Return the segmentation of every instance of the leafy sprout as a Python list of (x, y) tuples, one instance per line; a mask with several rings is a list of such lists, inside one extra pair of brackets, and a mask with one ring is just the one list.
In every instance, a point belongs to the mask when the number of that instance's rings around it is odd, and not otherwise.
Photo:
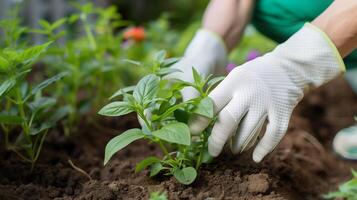
[(356, 200), (357, 198), (357, 172), (353, 170), (352, 171), (352, 175), (353, 175), (352, 179), (346, 182), (339, 186), (338, 191), (334, 192), (331, 192), (324, 196), (325, 199), (329, 199), (342, 198), (348, 200)]
[[(152, 156), (143, 160), (136, 166), (135, 171), (139, 172), (146, 168), (150, 168), (150, 176), (155, 176), (160, 173), (161, 174), (173, 176), (182, 184), (190, 184), (197, 178), (197, 171), (203, 163), (206, 163), (212, 160), (207, 151), (207, 141), (209, 134), (209, 130), (205, 130), (198, 136), (191, 136), (188, 125), (188, 119), (194, 115), (200, 115), (214, 120), (213, 109), (213, 103), (208, 94), (216, 83), (217, 84), (223, 77), (211, 79), (211, 76), (204, 78), (192, 67), (192, 71), (194, 79), (193, 83), (187, 82), (180, 80), (166, 79), (165, 76), (169, 74), (178, 72), (178, 70), (169, 67), (180, 59), (173, 58), (166, 59), (166, 55), (165, 51), (161, 51), (156, 54), (154, 62), (144, 64), (134, 61), (126, 60), (126, 62), (136, 65), (150, 68), (151, 73), (145, 76), (134, 86), (127, 87), (119, 90), (112, 95), (109, 99), (120, 99), (110, 103), (102, 108), (99, 112), (100, 115), (115, 117), (122, 116), (134, 112), (137, 114), (142, 127), (128, 130), (110, 140), (105, 149), (105, 153), (104, 164), (107, 164), (113, 155), (134, 141), (141, 139), (147, 140), (158, 145), (164, 154), (162, 158)], [(185, 87), (193, 87), (199, 92), (200, 96), (194, 99), (182, 103), (181, 90)]]

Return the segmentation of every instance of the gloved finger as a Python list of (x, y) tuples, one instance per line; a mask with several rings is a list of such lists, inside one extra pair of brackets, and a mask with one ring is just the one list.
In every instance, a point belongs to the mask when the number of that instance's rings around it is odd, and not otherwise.
[[(214, 107), (214, 114), (218, 113), (219, 112), (223, 109), (223, 107), (227, 105), (232, 98), (232, 89), (233, 91), (231, 76), (232, 72), (208, 95), (212, 99)], [(191, 133), (192, 134), (198, 134), (202, 132), (209, 125), (210, 121), (211, 120), (207, 118), (202, 116), (195, 116), (189, 121), (189, 125)]]
[(277, 119), (272, 118), (272, 120), (269, 115), (269, 122), (265, 133), (261, 140), (259, 142), (254, 150), (253, 155), (253, 160), (258, 163), (259, 162), (269, 153), (273, 151), (278, 144), (286, 133), (288, 127), (289, 117), (285, 117), (281, 116)]
[(236, 133), (233, 137), (231, 141), (231, 151), (236, 154), (236, 153), (240, 153), (249, 148), (253, 145), (258, 137), (266, 119), (266, 113), (263, 111), (252, 111), (250, 110), (247, 115), (243, 118), (237, 129)]
[(182, 89), (181, 92), (183, 100), (183, 101), (187, 101), (198, 97), (199, 95), (199, 93), (195, 88), (191, 87), (186, 87)]
[(195, 114), (189, 119), (188, 123), (191, 135), (199, 135), (209, 124), (211, 120), (208, 118), (201, 115)]
[(232, 101), (219, 113), (218, 118), (214, 125), (210, 136), (208, 139), (208, 149), (211, 156), (218, 156), (222, 150), (225, 144), (228, 140), (231, 135), (235, 132), (240, 121), (244, 116), (247, 112), (247, 103), (243, 104), (239, 104), (242, 106), (237, 106), (236, 102)]

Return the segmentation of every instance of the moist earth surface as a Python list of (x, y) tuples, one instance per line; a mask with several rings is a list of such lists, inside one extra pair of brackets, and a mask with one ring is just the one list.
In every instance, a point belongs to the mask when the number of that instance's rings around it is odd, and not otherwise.
[(357, 97), (341, 77), (326, 85), (309, 93), (297, 107), (292, 116), (287, 134), (275, 150), (259, 164), (254, 163), (251, 158), (251, 151), (240, 155), (233, 155), (227, 150), (216, 159), (212, 164), (203, 166), (196, 181), (190, 186), (181, 185), (173, 178), (161, 176), (152, 179), (148, 177), (148, 170), (137, 174), (134, 173), (135, 164), (147, 156), (161, 154), (155, 146), (142, 141), (135, 142), (114, 156), (107, 166), (103, 166), (104, 147), (111, 138), (129, 128), (138, 127), (135, 116), (131, 115), (114, 119), (104, 118), (99, 118), (95, 124), (88, 125), (87, 119), (83, 119), (78, 131), (69, 138), (64, 138), (60, 130), (53, 130), (46, 140), (38, 164), (31, 173), (29, 164), (23, 162), (11, 152), (0, 149), (0, 200), (15, 199), (59, 199), (67, 200), (72, 199), (91, 200), (138, 199), (148, 199), (150, 192), (157, 191), (166, 192), (169, 199), (198, 199), (283, 200), (320, 199), (322, 195), (337, 188), (339, 183), (350, 178), (350, 168), (357, 168), (357, 163), (341, 159), (331, 150), (331, 144), (335, 133), (339, 130), (354, 124), (353, 116), (357, 114)]

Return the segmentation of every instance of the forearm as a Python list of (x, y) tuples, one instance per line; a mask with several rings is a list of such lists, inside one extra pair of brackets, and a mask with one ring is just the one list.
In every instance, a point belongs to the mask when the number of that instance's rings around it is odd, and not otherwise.
[(246, 26), (250, 19), (254, 5), (254, 0), (212, 0), (206, 10), (203, 21), (203, 28), (214, 32), (221, 36), (226, 44), (229, 50), (233, 49), (234, 47), (239, 41), (243, 33)]
[(357, 48), (357, 0), (336, 0), (319, 16), (311, 23), (318, 27), (326, 33), (335, 45), (342, 57), (345, 57), (355, 49)]

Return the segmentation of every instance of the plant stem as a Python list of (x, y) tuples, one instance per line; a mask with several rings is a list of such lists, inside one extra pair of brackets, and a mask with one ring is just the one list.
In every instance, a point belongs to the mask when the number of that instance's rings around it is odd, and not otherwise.
[(166, 148), (162, 142), (158, 139), (156, 142), (157, 142), (165, 155), (166, 156), (170, 158), (171, 158), (171, 156)]
[(203, 140), (201, 148), (198, 159), (197, 158), (196, 166), (196, 170), (198, 170), (202, 163), (202, 160), (203, 154), (205, 150), (206, 144), (208, 139), (207, 134), (206, 132), (201, 133), (203, 134)]
[(87, 15), (83, 14), (80, 16), (82, 17), (82, 21), (83, 21), (86, 34), (92, 49), (96, 51), (97, 45), (92, 32), (89, 24), (87, 19)]

